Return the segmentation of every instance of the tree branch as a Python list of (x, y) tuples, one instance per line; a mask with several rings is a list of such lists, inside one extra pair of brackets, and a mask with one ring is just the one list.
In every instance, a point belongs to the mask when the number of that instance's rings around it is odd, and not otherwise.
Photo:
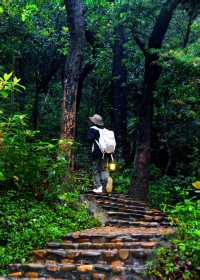
[(160, 49), (166, 33), (170, 23), (172, 16), (173, 13), (176, 8), (181, 1), (182, 0), (167, 0), (166, 2), (161, 9), (160, 13), (157, 19), (152, 32), (149, 39), (148, 48), (152, 49), (150, 48)]
[(130, 31), (132, 31), (133, 39), (134, 39), (136, 43), (142, 51), (144, 54), (145, 56), (147, 52), (147, 50), (145, 46), (145, 41), (141, 38), (140, 37), (139, 32), (137, 30), (133, 29)]

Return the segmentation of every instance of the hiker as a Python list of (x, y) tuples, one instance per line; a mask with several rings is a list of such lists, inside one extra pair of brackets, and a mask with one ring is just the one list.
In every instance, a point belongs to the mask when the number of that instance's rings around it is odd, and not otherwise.
[(88, 139), (91, 144), (91, 158), (92, 162), (93, 180), (94, 187), (93, 192), (100, 193), (106, 190), (111, 178), (109, 177), (108, 166), (109, 161), (112, 160), (116, 144), (114, 134), (114, 132), (104, 128), (104, 123), (101, 116), (95, 113), (92, 117), (89, 117), (89, 122), (90, 127), (88, 133)]

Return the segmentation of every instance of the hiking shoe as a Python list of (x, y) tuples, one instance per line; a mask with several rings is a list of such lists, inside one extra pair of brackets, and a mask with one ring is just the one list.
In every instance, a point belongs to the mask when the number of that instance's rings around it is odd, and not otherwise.
[(113, 180), (111, 176), (109, 176), (107, 181), (106, 188), (106, 192), (108, 193), (112, 193), (113, 187)]
[(98, 193), (102, 193), (103, 191), (103, 187), (101, 186), (92, 190), (94, 191), (92, 192)]

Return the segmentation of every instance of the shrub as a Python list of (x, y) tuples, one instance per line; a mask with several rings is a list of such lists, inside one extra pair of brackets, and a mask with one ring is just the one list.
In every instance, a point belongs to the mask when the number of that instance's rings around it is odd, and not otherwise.
[(26, 262), (33, 248), (42, 248), (45, 244), (48, 241), (59, 238), (68, 232), (93, 227), (97, 225), (97, 223), (94, 219), (90, 217), (85, 206), (80, 204), (79, 194), (75, 193), (66, 193), (62, 199), (64, 203), (52, 204), (51, 205), (44, 201), (39, 201), (30, 196), (23, 196), (15, 191), (8, 191), (7, 194), (1, 195), (0, 200), (0, 273), (5, 274), (6, 267), (9, 263)]
[[(26, 115), (16, 113), (7, 117), (1, 110), (0, 119), (0, 177), (1, 189), (8, 190), (12, 189), (22, 192), (31, 192), (38, 197), (44, 196), (48, 197), (59, 190), (61, 187), (62, 181), (67, 169), (67, 162), (63, 156), (58, 156), (59, 152), (58, 144), (54, 141), (49, 142), (38, 140), (39, 132), (29, 129), (28, 119), (27, 119)], [(13, 77), (13, 73), (5, 74), (0, 78), (0, 98), (7, 99), (9, 95), (12, 95), (25, 88), (19, 84), (20, 79)]]
[(131, 184), (131, 170), (129, 169), (124, 169), (122, 173), (122, 170), (120, 169), (115, 172), (112, 173), (111, 176), (113, 179), (114, 188), (114, 192), (120, 193), (124, 193), (128, 192), (129, 189)]
[(29, 129), (27, 120), (25, 115), (15, 114), (14, 116), (10, 117), (5, 120), (0, 122), (1, 136), (0, 161), (1, 175), (0, 179), (5, 189), (14, 189), (20, 191), (24, 191), (33, 192), (36, 196), (40, 196), (42, 194), (52, 192), (62, 183), (64, 175), (66, 171), (67, 163), (63, 156), (57, 156), (58, 152), (58, 147), (57, 143), (42, 141), (37, 139), (38, 132)]
[(193, 188), (192, 189), (192, 184), (195, 180), (195, 178), (191, 177), (185, 177), (180, 175), (176, 177), (174, 177), (164, 176), (150, 183), (149, 192), (148, 197), (149, 203), (151, 206), (159, 208), (162, 204), (169, 204), (173, 205), (180, 201), (182, 201), (189, 196), (189, 195)]
[(156, 279), (165, 280), (169, 279), (173, 280), (178, 279), (191, 279), (195, 280), (199, 279), (200, 267), (200, 246), (199, 242), (200, 232), (200, 200), (192, 201), (187, 199), (183, 202), (179, 203), (175, 206), (166, 206), (166, 210), (168, 213), (173, 224), (177, 224), (177, 230), (176, 237), (171, 242), (171, 248), (159, 248), (156, 253), (156, 256), (154, 260), (150, 265), (148, 274), (152, 276)]

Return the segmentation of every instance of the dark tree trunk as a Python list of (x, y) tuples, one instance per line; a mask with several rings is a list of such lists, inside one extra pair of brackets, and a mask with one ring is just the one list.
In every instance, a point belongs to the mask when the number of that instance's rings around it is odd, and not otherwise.
[(89, 63), (87, 64), (86, 64), (84, 68), (80, 74), (79, 78), (78, 87), (77, 94), (76, 111), (78, 112), (80, 106), (81, 98), (82, 94), (83, 84), (87, 76), (92, 70), (94, 66), (94, 65)]
[[(78, 88), (77, 95), (77, 101), (76, 108), (77, 112), (78, 112), (80, 105), (82, 94), (83, 85), (85, 80), (88, 75), (92, 70), (93, 69), (95, 64), (92, 62), (88, 62), (84, 67), (79, 76)], [(96, 57), (96, 46), (97, 44), (96, 39), (93, 33), (88, 30), (85, 30), (85, 38), (88, 43), (92, 48), (92, 54), (94, 61)]]
[(117, 147), (118, 155), (127, 161), (129, 154), (129, 147), (127, 141), (127, 99), (126, 92), (127, 72), (125, 67), (123, 63), (124, 55), (124, 44), (126, 40), (124, 32), (124, 27), (121, 25), (117, 25), (114, 35), (115, 36), (115, 40), (113, 48), (113, 66), (112, 73), (113, 77), (112, 86), (112, 94), (113, 114), (112, 112), (114, 123), (114, 129), (116, 137), (117, 143)]
[(32, 126), (34, 130), (37, 130), (38, 126), (39, 112), (39, 89), (38, 90), (37, 88), (35, 93), (34, 100), (32, 114)]
[(50, 82), (60, 68), (63, 63), (63, 61), (64, 57), (55, 57), (51, 63), (50, 66), (49, 70), (44, 71), (43, 67), (45, 66), (43, 64), (40, 68), (39, 74), (37, 74), (35, 78), (36, 82), (36, 86), (34, 100), (31, 120), (33, 129), (37, 130), (39, 121), (39, 117), (41, 112), (41, 108), (39, 108), (39, 104), (40, 94), (49, 92), (48, 91), (48, 87)]
[(187, 27), (186, 32), (183, 43), (183, 48), (185, 48), (186, 47), (188, 43), (190, 38), (191, 28), (193, 22), (197, 14), (195, 10), (195, 9), (194, 5), (191, 9), (191, 11), (189, 13), (189, 18)]
[(174, 11), (177, 7), (181, 0), (167, 0), (163, 6), (157, 19), (152, 32), (150, 36), (148, 45), (148, 49), (145, 53), (145, 62), (144, 83), (143, 92), (140, 103), (138, 113), (139, 123), (137, 139), (136, 144), (136, 151), (134, 161), (134, 169), (132, 185), (130, 191), (136, 199), (142, 200), (146, 200), (147, 196), (149, 179), (149, 168), (151, 157), (151, 135), (152, 129), (153, 107), (154, 102), (153, 97), (153, 92), (162, 70), (158, 63), (159, 55), (155, 53), (153, 54), (149, 51), (152, 49), (160, 49), (162, 45), (165, 35), (167, 31)]
[(68, 14), (68, 23), (70, 31), (70, 51), (68, 57), (66, 61), (65, 69), (64, 86), (64, 91), (62, 108), (61, 133), (61, 139), (63, 139), (65, 143), (65, 155), (69, 161), (71, 169), (74, 169), (74, 157), (73, 152), (71, 146), (75, 139), (76, 119), (77, 97), (78, 87), (80, 72), (83, 56), (83, 52), (85, 43), (84, 20), (83, 13), (83, 6), (80, 0), (65, 0), (65, 4)]

